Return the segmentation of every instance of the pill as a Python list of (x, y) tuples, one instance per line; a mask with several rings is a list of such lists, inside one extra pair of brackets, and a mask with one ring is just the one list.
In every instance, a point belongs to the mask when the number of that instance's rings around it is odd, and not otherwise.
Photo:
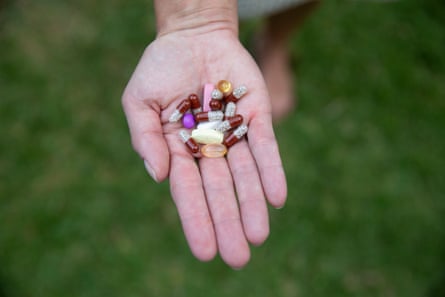
[(209, 104), (210, 109), (213, 111), (220, 110), (222, 109), (222, 105), (221, 100), (212, 99)]
[(211, 129), (196, 129), (192, 131), (191, 138), (194, 140), (198, 143), (203, 144), (212, 144), (219, 143), (219, 144), (223, 142), (224, 134), (221, 132)]
[(216, 130), (221, 132), (225, 132), (233, 128), (237, 127), (242, 124), (243, 120), (243, 117), (240, 115), (236, 115), (232, 117), (231, 117), (224, 121), (219, 124), (215, 129)]
[(222, 120), (224, 117), (224, 113), (221, 111), (210, 111), (206, 112), (202, 112), (198, 113), (195, 115), (195, 119), (197, 122), (210, 121), (215, 121)]
[(211, 98), (217, 100), (221, 100), (223, 98), (223, 94), (220, 90), (216, 89), (214, 89), (211, 94)]
[(214, 121), (210, 122), (202, 122), (197, 125), (197, 129), (214, 129), (223, 121)]
[(224, 141), (223, 144), (228, 148), (232, 146), (236, 143), (247, 133), (248, 129), (247, 125), (243, 124), (237, 128), (230, 134), (227, 137)]
[(180, 130), (179, 133), (180, 137), (183, 142), (192, 153), (198, 153), (199, 151), (199, 146), (186, 130)]
[(203, 156), (211, 158), (215, 158), (222, 157), (227, 153), (227, 149), (225, 145), (221, 144), (207, 144), (201, 147), (201, 152)]
[(233, 102), (228, 102), (225, 107), (225, 116), (226, 118), (235, 116), (236, 110), (236, 104)]
[(231, 92), (232, 94), (232, 85), (229, 81), (225, 80), (222, 80), (217, 83), (217, 89), (221, 91), (222, 92), (224, 96), (228, 96)]
[(202, 107), (203, 111), (208, 111), (210, 110), (209, 103), (212, 98), (211, 94), (212, 92), (215, 88), (213, 84), (208, 83), (204, 85), (203, 94), (203, 102)]
[(242, 85), (235, 89), (234, 89), (232, 93), (227, 96), (226, 95), (225, 102), (235, 102), (235, 103), (241, 99), (247, 92), (247, 87), (243, 85)]
[(195, 126), (195, 121), (194, 117), (192, 113), (185, 113), (182, 119), (182, 123), (185, 128), (190, 129), (194, 128)]
[(237, 99), (239, 99), (247, 93), (247, 87), (244, 85), (243, 85), (239, 86), (240, 87), (234, 89), (232, 93)]
[(191, 106), (192, 112), (196, 114), (197, 113), (202, 111), (201, 103), (198, 96), (195, 94), (190, 94), (188, 98), (190, 100), (191, 104)]
[(183, 115), (186, 111), (190, 109), (191, 105), (191, 103), (189, 99), (183, 99), (185, 100), (181, 101), (172, 114), (169, 119), (169, 122), (176, 122), (180, 119), (181, 119)]

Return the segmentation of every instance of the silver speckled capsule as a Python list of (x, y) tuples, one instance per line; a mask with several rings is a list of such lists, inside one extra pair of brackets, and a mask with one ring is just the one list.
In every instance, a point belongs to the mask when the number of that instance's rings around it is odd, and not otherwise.
[(223, 94), (220, 90), (216, 89), (214, 89), (211, 93), (211, 98), (217, 100), (221, 100), (223, 98)]
[(231, 117), (235, 116), (236, 110), (236, 104), (233, 102), (228, 102), (225, 107), (225, 117)]
[(237, 98), (238, 99), (239, 99), (247, 93), (247, 87), (244, 85), (242, 85), (234, 89), (232, 95), (233, 93), (233, 96)]

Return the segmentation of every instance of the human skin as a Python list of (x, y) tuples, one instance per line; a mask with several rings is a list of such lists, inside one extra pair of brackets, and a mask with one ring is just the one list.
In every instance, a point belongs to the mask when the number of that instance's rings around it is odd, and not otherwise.
[[(193, 254), (202, 261), (211, 260), (218, 251), (222, 259), (233, 268), (241, 268), (249, 261), (250, 255), (249, 243), (256, 245), (262, 244), (269, 234), (269, 223), (266, 199), (273, 207), (279, 208), (284, 205), (287, 193), (285, 177), (272, 125), (270, 101), (262, 75), (253, 59), (239, 42), (236, 1), (177, 1), (155, 0), (158, 32), (156, 39), (146, 48), (123, 94), (122, 102), (129, 126), (133, 147), (143, 160), (150, 175), (158, 182), (169, 178), (171, 193), (179, 214), (186, 238)], [(226, 158), (202, 158), (196, 161), (182, 142), (178, 134), (182, 127), (180, 123), (169, 123), (168, 119), (180, 101), (192, 93), (199, 93), (205, 83), (215, 83), (224, 78), (236, 85), (245, 84), (250, 90), (237, 104), (237, 111), (249, 126), (247, 137), (230, 148)]]

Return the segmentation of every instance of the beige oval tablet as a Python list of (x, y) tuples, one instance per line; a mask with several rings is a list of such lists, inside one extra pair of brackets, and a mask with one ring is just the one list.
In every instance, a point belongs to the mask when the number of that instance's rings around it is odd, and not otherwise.
[(192, 138), (197, 142), (201, 144), (221, 144), (225, 135), (222, 132), (211, 129), (196, 129), (192, 131), (191, 138)]
[(211, 158), (215, 158), (222, 157), (227, 153), (227, 149), (225, 145), (221, 144), (207, 144), (201, 147), (201, 152), (203, 156)]

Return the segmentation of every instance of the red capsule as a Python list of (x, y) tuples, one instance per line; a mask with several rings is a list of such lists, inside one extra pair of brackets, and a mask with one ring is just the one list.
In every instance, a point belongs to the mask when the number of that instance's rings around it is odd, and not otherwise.
[(229, 117), (226, 119), (229, 123), (231, 128), (234, 128), (242, 124), (243, 120), (243, 116), (239, 114), (232, 117)]
[(247, 125), (243, 124), (242, 124), (231, 133), (227, 136), (227, 137), (223, 142), (224, 145), (228, 148), (232, 146), (236, 143), (247, 133), (248, 129)]
[(241, 86), (233, 90), (234, 91), (225, 97), (225, 102), (233, 102), (235, 103), (241, 99), (247, 92), (247, 87), (243, 85), (241, 85)]
[(190, 109), (191, 105), (191, 101), (188, 99), (184, 99), (184, 100), (180, 102), (180, 103), (176, 108), (179, 112), (183, 114), (184, 113), (188, 110)]
[(180, 102), (171, 116), (170, 115), (169, 121), (172, 122), (177, 122), (183, 115), (186, 111), (190, 109), (191, 105), (191, 103), (189, 99), (184, 99), (184, 100)]
[(239, 141), (239, 137), (238, 139), (232, 132), (223, 142), (224, 145), (228, 148), (232, 146)]
[(221, 132), (225, 132), (233, 128), (235, 128), (242, 124), (243, 120), (243, 119), (242, 115), (235, 115), (235, 116), (227, 118), (226, 120), (218, 124), (218, 125), (215, 129)]
[(221, 101), (222, 100), (212, 99), (209, 104), (210, 109), (213, 111), (220, 110), (222, 109), (222, 105)]
[(201, 103), (198, 96), (195, 94), (190, 94), (188, 98), (190, 100), (191, 104), (191, 109), (195, 110), (196, 109), (201, 108)]
[(237, 99), (231, 92), (231, 94), (224, 98), (224, 99), (226, 103), (231, 102), (237, 103), (236, 102), (240, 99)]
[(200, 150), (199, 145), (191, 138), (186, 142), (185, 143), (185, 144), (189, 150), (193, 153), (198, 153)]
[(190, 134), (185, 130), (180, 130), (179, 134), (182, 140), (189, 150), (193, 153), (198, 153), (200, 150), (199, 146), (195, 141), (195, 140), (191, 138)]
[(207, 112), (201, 112), (196, 114), (195, 117), (195, 118), (197, 122), (212, 121), (218, 121), (223, 119), (224, 117), (224, 113), (221, 111), (211, 111)]

